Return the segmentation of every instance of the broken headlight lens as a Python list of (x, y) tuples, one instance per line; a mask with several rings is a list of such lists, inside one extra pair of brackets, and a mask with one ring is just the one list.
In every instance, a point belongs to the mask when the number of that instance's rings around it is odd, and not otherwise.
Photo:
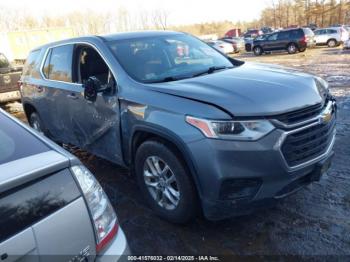
[(211, 138), (215, 138), (233, 140), (239, 140), (254, 141), (259, 139), (274, 130), (274, 126), (267, 120), (260, 120), (238, 121), (220, 121), (203, 119), (187, 116), (186, 118), (186, 122), (195, 127), (199, 129), (206, 137)]

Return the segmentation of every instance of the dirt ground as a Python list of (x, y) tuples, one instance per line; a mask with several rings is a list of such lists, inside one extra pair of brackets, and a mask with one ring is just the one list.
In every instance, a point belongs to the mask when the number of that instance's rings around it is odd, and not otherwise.
[[(120, 223), (127, 236), (131, 249), (135, 254), (146, 255), (166, 254), (199, 255), (207, 254), (220, 255), (258, 256), (263, 255), (337, 255), (345, 255), (349, 260), (350, 250), (350, 51), (344, 51), (340, 48), (316, 48), (297, 55), (279, 54), (264, 55), (258, 58), (250, 54), (235, 55), (237, 59), (279, 64), (318, 74), (328, 80), (331, 86), (331, 91), (338, 99), (338, 130), (335, 148), (336, 155), (332, 168), (320, 183), (315, 183), (301, 190), (279, 203), (276, 207), (247, 216), (213, 223), (200, 218), (188, 225), (182, 226), (174, 225), (160, 219), (146, 206), (134, 180), (129, 174), (127, 170), (78, 150), (72, 150), (95, 174), (105, 189), (117, 211)], [(10, 111), (20, 111), (14, 114), (24, 120), (20, 105), (13, 104), (6, 108)]]

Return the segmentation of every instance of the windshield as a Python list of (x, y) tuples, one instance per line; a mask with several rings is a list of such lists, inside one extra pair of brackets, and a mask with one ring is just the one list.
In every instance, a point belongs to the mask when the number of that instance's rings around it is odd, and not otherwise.
[(229, 59), (203, 42), (193, 37), (182, 34), (152, 37), (131, 39), (111, 41), (107, 43), (121, 65), (128, 74), (137, 81), (145, 83), (149, 83), (180, 80), (181, 79), (194, 77), (206, 70), (213, 68), (229, 68), (233, 66)]

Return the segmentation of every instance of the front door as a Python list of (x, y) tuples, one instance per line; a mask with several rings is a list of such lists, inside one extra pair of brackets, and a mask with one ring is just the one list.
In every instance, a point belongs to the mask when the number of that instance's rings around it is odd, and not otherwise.
[[(116, 94), (116, 82), (112, 72), (105, 61), (97, 50), (89, 45), (80, 44), (75, 46), (74, 51), (74, 56), (73, 69), (75, 81), (79, 86), (72, 93), (69, 104), (71, 132), (73, 133), (75, 144), (80, 147), (94, 154), (118, 164), (122, 164), (120, 123), (120, 115), (118, 98)], [(96, 101), (89, 101), (84, 98), (84, 84), (92, 77), (97, 78), (105, 91), (98, 93)]]
[(268, 38), (264, 41), (263, 48), (266, 51), (271, 51), (276, 50), (277, 38), (278, 34), (276, 33), (273, 34), (267, 37)]

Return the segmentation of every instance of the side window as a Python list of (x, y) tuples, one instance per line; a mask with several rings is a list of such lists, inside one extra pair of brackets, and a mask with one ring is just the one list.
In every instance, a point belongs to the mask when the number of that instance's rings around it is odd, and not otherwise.
[(270, 41), (274, 41), (278, 39), (277, 38), (278, 34), (272, 34), (272, 35), (268, 37), (269, 42)]
[(49, 79), (50, 66), (50, 62), (51, 54), (52, 50), (50, 48), (47, 54), (43, 69), (43, 73), (45, 77), (45, 78)]
[(336, 30), (332, 29), (328, 29), (327, 32), (329, 34), (335, 34), (338, 32)]
[(61, 81), (71, 83), (72, 81), (72, 63), (73, 45), (66, 45), (52, 48), (47, 57), (44, 66), (44, 72), (45, 77), (51, 80)]
[(6, 68), (10, 66), (8, 65), (10, 65), (8, 60), (7, 59), (4, 55), (0, 53), (0, 68)]
[(73, 79), (75, 83), (80, 83), (84, 84), (90, 77), (96, 77), (100, 82), (104, 86), (109, 84), (113, 85), (115, 81), (110, 70), (108, 66), (104, 60), (98, 52), (93, 48), (87, 45), (79, 45), (75, 47), (74, 61), (75, 60), (73, 69), (74, 75)]
[(41, 50), (34, 50), (36, 51), (32, 51), (29, 55), (24, 66), (23, 72), (23, 76), (26, 77), (40, 78), (39, 67), (39, 65), (40, 61), (38, 60), (40, 53)]
[(280, 32), (278, 35), (278, 40), (285, 40), (289, 38), (289, 33), (291, 33), (287, 31), (285, 32)]

